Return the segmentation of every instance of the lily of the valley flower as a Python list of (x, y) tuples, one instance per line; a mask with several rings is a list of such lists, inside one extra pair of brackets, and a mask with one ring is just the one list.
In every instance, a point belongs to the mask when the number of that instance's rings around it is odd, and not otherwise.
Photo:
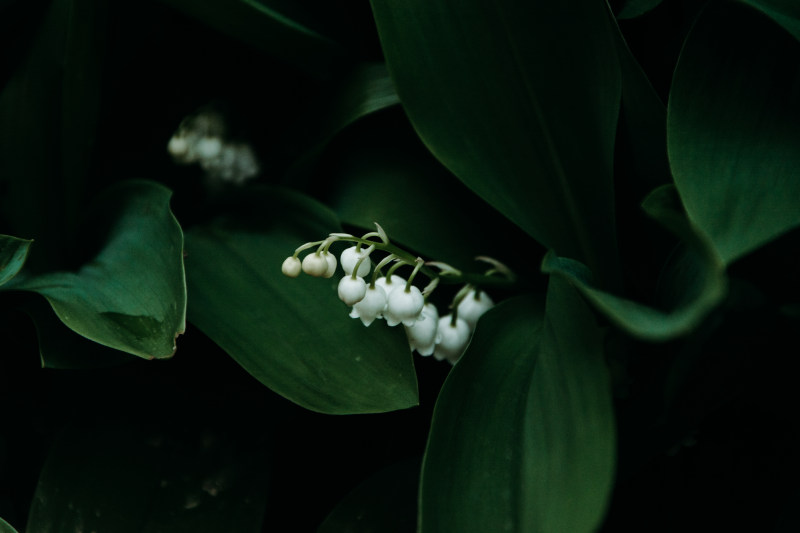
[(384, 316), (389, 326), (395, 326), (402, 322), (406, 326), (412, 326), (421, 312), (424, 305), (424, 298), (421, 292), (417, 287), (413, 285), (402, 289), (395, 289), (387, 296), (387, 305), (384, 311)]
[(447, 359), (450, 363), (455, 364), (467, 348), (471, 337), (471, 329), (465, 320), (459, 317), (454, 322), (452, 315), (448, 314), (440, 318), (438, 324), (438, 331), (435, 350), (433, 355), (438, 360)]
[(282, 273), (287, 276), (294, 278), (298, 277), (301, 271), (301, 262), (298, 257), (290, 256), (285, 259), (282, 265)]
[(369, 326), (374, 320), (382, 314), (386, 306), (386, 294), (383, 288), (377, 285), (367, 287), (365, 295), (360, 301), (353, 305), (350, 315), (351, 318), (360, 318), (362, 322), (365, 326)]
[[(340, 257), (340, 261), (343, 269), (346, 275), (351, 275), (357, 263), (365, 254), (365, 250), (358, 251), (356, 246), (352, 246), (343, 251)], [(359, 266), (356, 275), (363, 278), (369, 274), (370, 270), (370, 262), (365, 259)]]
[(363, 278), (355, 276), (344, 276), (340, 281), (338, 287), (338, 296), (346, 305), (353, 306), (359, 302), (365, 297), (367, 290), (367, 285)]
[(328, 271), (328, 263), (325, 257), (320, 253), (310, 253), (302, 260), (302, 271), (309, 275), (316, 277), (321, 277)]
[(487, 311), (494, 306), (494, 303), (487, 293), (483, 291), (476, 292), (473, 288), (465, 296), (459, 304), (457, 308), (457, 316), (465, 321), (471, 329), (474, 329), (480, 317)]
[(416, 350), (421, 356), (429, 356), (434, 353), (437, 334), (439, 316), (436, 307), (430, 303), (425, 303), (419, 317), (413, 325), (409, 326), (405, 326), (405, 330), (411, 351)]

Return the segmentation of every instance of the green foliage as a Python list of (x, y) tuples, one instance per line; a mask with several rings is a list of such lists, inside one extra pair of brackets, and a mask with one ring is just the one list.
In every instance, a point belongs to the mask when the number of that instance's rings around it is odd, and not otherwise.
[(14, 277), (22, 267), (26, 259), (32, 241), (26, 240), (4, 235), (0, 235), (0, 285), (4, 284)]

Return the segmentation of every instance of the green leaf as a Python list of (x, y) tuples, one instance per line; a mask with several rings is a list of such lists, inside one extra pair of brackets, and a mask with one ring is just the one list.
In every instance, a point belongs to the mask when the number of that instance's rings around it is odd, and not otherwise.
[(328, 77), (341, 62), (344, 56), (344, 49), (337, 43), (293, 17), (286, 15), (286, 11), (291, 11), (293, 4), (274, 0), (207, 0), (200, 2), (192, 0), (162, 0), (163, 2), (200, 20), (213, 28), (302, 69), (310, 74), (322, 77)]
[(452, 531), (462, 533), (496, 531), (523, 532), (592, 532), (601, 524), (613, 483), (615, 464), (615, 431), (609, 378), (602, 351), (603, 336), (578, 294), (560, 278), (551, 278), (544, 316), (532, 297), (519, 297), (496, 306), (482, 318), (469, 349), (449, 375), (437, 402), (423, 466), (420, 501), (421, 533)]
[(386, 468), (375, 474), (358, 486), (342, 500), (317, 529), (317, 533), (412, 533), (416, 532), (417, 498), (420, 463), (419, 458), (413, 458)]
[(588, 263), (602, 280), (615, 280), (616, 270), (612, 170), (614, 140), (620, 101), (620, 73), (611, 18), (604, 2), (581, 0), (576, 2), (504, 1), (488, 3), (472, 0), (456, 4), (423, 0), (371, 0), (387, 63), (402, 103), (419, 136), (438, 159), (471, 189), (546, 247)]
[(669, 284), (669, 289), (664, 291), (670, 298), (671, 302), (665, 302), (666, 309), (633, 301), (598, 289), (594, 286), (591, 273), (585, 265), (571, 259), (558, 257), (551, 251), (542, 262), (542, 272), (560, 276), (572, 283), (595, 307), (620, 328), (632, 335), (647, 341), (664, 341), (689, 333), (697, 327), (709, 313), (720, 303), (727, 293), (727, 279), (725, 275), (725, 267), (718, 258), (710, 243), (691, 226), (682, 210), (673, 186), (668, 185), (655, 190), (645, 201), (643, 207), (648, 214), (681, 238), (686, 247), (674, 255), (673, 261), (662, 275), (662, 283)]
[(17, 533), (17, 531), (1, 518), (0, 519), (0, 533)]
[(0, 285), (4, 284), (10, 280), (19, 272), (26, 260), (32, 241), (5, 235), (0, 235)]
[(340, 228), (336, 217), (320, 204), (301, 194), (278, 188), (259, 188), (246, 191), (227, 206), (214, 221), (187, 231), (187, 274), (190, 297), (188, 319), (219, 345), (253, 376), (276, 392), (308, 409), (332, 414), (380, 412), (410, 407), (418, 403), (416, 378), (407, 342), (401, 330), (378, 322), (368, 328), (348, 317), (348, 307), (337, 298), (338, 276), (329, 280), (302, 275), (294, 280), (281, 274), (281, 264), (300, 244), (321, 239)]
[(629, 19), (638, 17), (654, 9), (661, 4), (662, 0), (627, 0), (622, 8), (617, 15), (617, 19)]
[(169, 209), (170, 191), (161, 185), (143, 181), (130, 181), (115, 186), (98, 199), (99, 209), (94, 228), (107, 233), (104, 246), (95, 257), (76, 272), (59, 272), (30, 276), (19, 275), (5, 288), (37, 292), (46, 298), (61, 321), (78, 334), (106, 346), (146, 358), (168, 358), (175, 352), (175, 338), (184, 331), (186, 296), (182, 257), (182, 230)]
[(800, 4), (793, 0), (739, 0), (759, 10), (771, 18), (797, 39), (800, 39)]
[(43, 467), (30, 510), (27, 529), (29, 533), (69, 531), (131, 533), (217, 533), (221, 531), (260, 533), (267, 497), (267, 470), (264, 444), (246, 443), (235, 429), (222, 434), (219, 429), (200, 425), (195, 429), (185, 429), (180, 424), (140, 420), (125, 424), (126, 419), (108, 419), (73, 423), (56, 440)]
[(701, 16), (687, 38), (676, 67), (668, 105), (668, 150), (675, 181), (691, 221), (708, 235), (725, 263), (734, 261), (800, 224), (800, 152), (796, 148), (800, 142), (800, 93), (796, 90), (800, 74), (800, 43), (759, 12), (737, 3), (711, 4)]

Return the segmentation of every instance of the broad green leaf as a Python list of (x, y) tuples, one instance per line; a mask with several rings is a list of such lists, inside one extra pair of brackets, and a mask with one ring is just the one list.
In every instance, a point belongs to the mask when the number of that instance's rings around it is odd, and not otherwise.
[(5, 235), (0, 235), (0, 285), (4, 284), (14, 277), (22, 267), (25, 262), (32, 241)]
[(338, 43), (292, 17), (286, 15), (287, 9), (291, 9), (292, 4), (273, 0), (207, 0), (200, 2), (192, 0), (162, 0), (163, 2), (200, 20), (217, 30), (278, 58), (313, 75), (327, 77), (343, 59), (345, 51)]
[(185, 330), (186, 293), (182, 257), (182, 232), (169, 207), (170, 190), (156, 183), (141, 181), (122, 182), (98, 198), (99, 210), (93, 227), (106, 234), (104, 245), (94, 259), (84, 265), (76, 272), (57, 272), (39, 275), (17, 276), (5, 288), (37, 292), (46, 298), (61, 321), (78, 334), (106, 346), (146, 358), (169, 358), (175, 351), (175, 338)]
[(729, 2), (711, 5), (701, 16), (688, 36), (676, 67), (668, 107), (668, 150), (675, 181), (691, 222), (708, 235), (725, 263), (730, 263), (800, 224), (800, 152), (796, 148), (800, 142), (800, 92), (796, 91), (800, 76), (800, 43), (759, 12), (740, 4)]
[(132, 423), (117, 409), (115, 413), (120, 419), (109, 418), (91, 422), (72, 423), (56, 440), (42, 469), (31, 507), (26, 531), (30, 533), (78, 531), (102, 531), (118, 533), (216, 533), (230, 531), (240, 533), (260, 533), (267, 496), (267, 457), (264, 445), (244, 441), (241, 428), (222, 433), (218, 428), (198, 425), (195, 429), (186, 429), (179, 421), (154, 423), (150, 420), (137, 420)]
[(793, 0), (740, 0), (740, 1), (760, 10), (771, 18), (797, 39), (800, 39), (800, 4)]
[(17, 531), (1, 518), (0, 519), (0, 533), (17, 533)]
[(489, 3), (471, 0), (457, 4), (424, 0), (371, 0), (386, 60), (403, 106), (423, 142), (442, 163), (476, 193), (546, 247), (586, 262), (604, 281), (616, 279), (616, 263), (612, 171), (614, 139), (620, 102), (620, 72), (611, 18), (606, 3), (587, 0), (568, 2), (512, 2), (508, 0)]
[(615, 465), (615, 431), (609, 378), (602, 351), (603, 336), (578, 294), (560, 278), (551, 279), (544, 315), (532, 297), (520, 297), (500, 304), (483, 316), (469, 349), (449, 375), (437, 401), (422, 472), (420, 503), (420, 529), (422, 533), (507, 531), (512, 532), (592, 532), (601, 524), (613, 484)]
[(342, 500), (317, 529), (317, 533), (412, 533), (416, 532), (417, 514), (417, 494), (420, 464), (419, 458), (413, 458), (386, 468), (375, 474), (358, 486)]
[(627, 0), (624, 5), (617, 14), (617, 19), (629, 19), (638, 17), (654, 9), (661, 4), (662, 0)]
[(253, 376), (276, 392), (308, 409), (333, 414), (380, 412), (410, 407), (418, 403), (416, 378), (407, 342), (401, 330), (378, 321), (368, 328), (348, 317), (349, 308), (337, 298), (338, 275), (330, 279), (314, 278), (304, 275), (292, 280), (281, 273), (281, 263), (305, 242), (320, 240), (340, 228), (337, 218), (320, 204), (298, 193), (278, 188), (250, 189), (229, 204), (214, 221), (187, 230), (187, 276), (190, 295), (188, 313), (189, 321), (211, 338)]
[(542, 272), (560, 276), (572, 283), (595, 307), (619, 327), (633, 336), (650, 341), (663, 341), (684, 335), (696, 328), (727, 294), (727, 282), (724, 265), (717, 256), (710, 243), (692, 228), (682, 210), (673, 186), (665, 186), (656, 190), (645, 200), (643, 207), (648, 214), (677, 235), (686, 246), (677, 253), (662, 275), (662, 283), (669, 284), (669, 289), (664, 291), (670, 298), (670, 302), (664, 302), (664, 308), (637, 302), (596, 288), (593, 282), (591, 273), (586, 266), (577, 261), (558, 257), (552, 251), (543, 259)]

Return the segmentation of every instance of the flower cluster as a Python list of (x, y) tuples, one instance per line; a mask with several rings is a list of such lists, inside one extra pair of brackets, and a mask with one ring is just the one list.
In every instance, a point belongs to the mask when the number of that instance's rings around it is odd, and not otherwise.
[[(423, 356), (433, 355), (437, 360), (446, 360), (454, 365), (467, 348), (479, 318), (494, 305), (493, 300), (473, 281), (464, 284), (449, 306), (449, 312), (442, 316), (429, 297), (442, 279), (452, 283), (460, 283), (460, 272), (443, 263), (433, 262), (427, 263), (392, 244), (381, 227), (376, 223), (377, 231), (358, 237), (343, 233), (333, 233), (325, 240), (307, 243), (297, 248), (294, 254), (283, 261), (282, 274), (295, 278), (302, 272), (312, 276), (330, 278), (336, 273), (339, 263), (344, 273), (338, 284), (338, 296), (346, 305), (351, 306), (350, 317), (361, 320), (365, 326), (370, 326), (375, 320), (382, 319), (390, 326), (403, 325), (411, 349)], [(342, 251), (338, 260), (330, 250), (332, 244), (338, 241), (352, 242), (352, 245)], [(421, 291), (413, 282), (421, 271), (431, 280)], [(406, 279), (395, 272), (404, 266), (414, 269)], [(373, 266), (372, 259), (377, 251), (388, 254)], [(299, 253), (316, 247), (301, 260)], [(513, 277), (506, 269), (500, 268), (499, 272)], [(478, 258), (499, 265), (494, 259)], [(487, 275), (497, 273), (498, 269), (490, 271)]]

